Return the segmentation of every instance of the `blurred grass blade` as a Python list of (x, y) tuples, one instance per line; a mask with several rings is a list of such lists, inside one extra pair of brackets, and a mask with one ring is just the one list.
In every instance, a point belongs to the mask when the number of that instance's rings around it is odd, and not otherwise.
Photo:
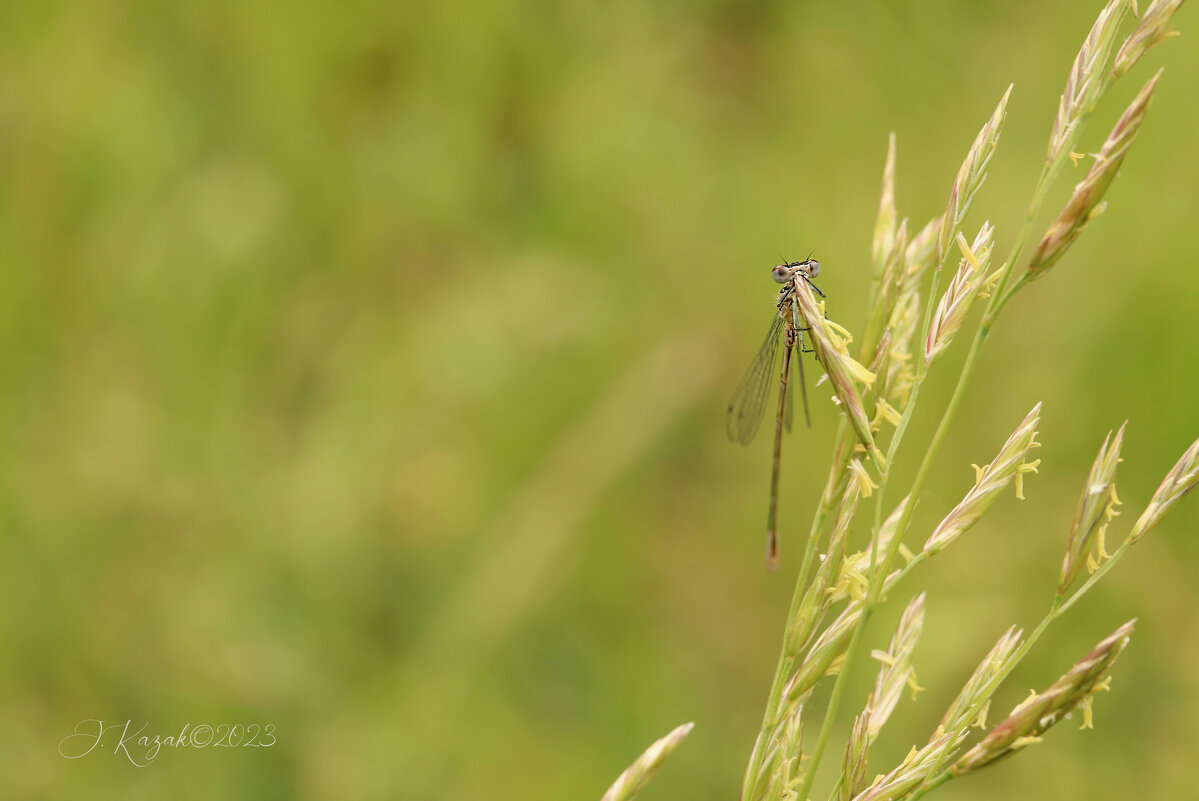
[[(613, 382), (611, 388), (556, 439), (522, 489), (514, 494), (508, 508), (498, 515), (497, 527), (479, 538), (479, 552), (446, 593), (392, 680), (400, 697), (383, 702), (376, 698), (361, 714), (368, 721), (400, 709), (415, 723), (409, 747), (432, 775), (436, 764), (452, 759), (450, 744), (460, 737), (461, 708), (467, 704), (475, 672), (485, 670), (492, 650), (509, 637), (538, 606), (553, 597), (555, 583), (570, 574), (568, 549), (606, 491), (624, 470), (641, 458), (668, 426), (706, 396), (715, 379), (709, 338), (693, 331), (685, 335), (673, 334), (658, 341), (647, 354)], [(354, 724), (364, 741), (355, 745), (368, 753), (374, 744), (369, 732), (395, 723), (378, 719), (374, 724)]]

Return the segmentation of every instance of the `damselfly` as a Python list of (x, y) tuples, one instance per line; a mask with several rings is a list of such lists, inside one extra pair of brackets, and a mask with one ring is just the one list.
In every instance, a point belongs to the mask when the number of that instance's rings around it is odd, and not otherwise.
[(811, 425), (804, 375), (802, 353), (813, 352), (805, 346), (801, 318), (794, 296), (796, 281), (803, 279), (822, 299), (825, 295), (810, 281), (820, 273), (820, 262), (810, 258), (801, 261), (781, 264), (772, 269), (773, 280), (783, 285), (776, 304), (777, 314), (760, 349), (731, 398), (727, 411), (726, 424), (729, 439), (746, 445), (754, 438), (762, 419), (773, 374), (781, 331), (784, 345), (784, 355), (781, 363), (768, 518), (767, 567), (773, 571), (778, 565), (777, 511), (782, 436), (784, 429), (790, 431), (793, 414), (793, 404), (790, 376), (791, 353), (795, 351), (799, 374), (800, 391), (807, 425)]

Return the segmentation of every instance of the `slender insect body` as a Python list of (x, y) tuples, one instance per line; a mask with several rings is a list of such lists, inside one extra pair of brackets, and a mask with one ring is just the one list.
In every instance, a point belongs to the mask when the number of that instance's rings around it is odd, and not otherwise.
[(804, 376), (802, 354), (810, 351), (805, 346), (799, 310), (794, 298), (796, 282), (802, 279), (820, 296), (825, 296), (810, 280), (821, 272), (819, 262), (810, 258), (797, 262), (786, 262), (773, 268), (771, 274), (776, 283), (782, 284), (777, 303), (777, 314), (762, 346), (733, 395), (727, 410), (726, 431), (731, 440), (747, 444), (753, 439), (763, 415), (771, 378), (775, 369), (775, 358), (781, 332), (784, 350), (779, 379), (779, 392), (773, 453), (766, 562), (768, 569), (776, 569), (778, 560), (777, 507), (783, 429), (790, 430), (793, 413), (792, 391), (790, 384), (791, 353), (795, 351), (806, 423), (811, 426)]

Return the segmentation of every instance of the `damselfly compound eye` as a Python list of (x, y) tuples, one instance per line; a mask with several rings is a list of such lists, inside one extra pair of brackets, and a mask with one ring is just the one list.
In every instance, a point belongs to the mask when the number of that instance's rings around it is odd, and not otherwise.
[(774, 281), (781, 284), (784, 284), (791, 280), (791, 271), (787, 265), (779, 265), (772, 269), (772, 276)]
[(808, 277), (813, 278), (819, 276), (820, 272), (820, 263), (812, 258), (806, 261)]

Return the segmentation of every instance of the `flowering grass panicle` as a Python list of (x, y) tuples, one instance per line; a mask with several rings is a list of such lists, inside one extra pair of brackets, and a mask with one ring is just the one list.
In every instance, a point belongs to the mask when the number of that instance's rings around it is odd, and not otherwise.
[[(1132, 622), (1118, 628), (1042, 693), (1035, 693), (975, 743), (997, 691), (1050, 628), (1199, 482), (1199, 439), (1176, 462), (1119, 547), (1109, 555), (1103, 542), (1119, 506), (1115, 483), (1126, 427), (1108, 434), (1092, 466), (1070, 526), (1057, 585), (1045, 587), (1048, 610), (1030, 630), (1010, 625), (978, 664), (923, 745), (872, 778), (871, 752), (896, 714), (906, 690), (917, 690), (912, 660), (929, 599), (920, 593), (910, 602), (885, 648), (867, 646), (872, 617), (909, 575), (972, 528), (986, 529), (985, 516), (1006, 486), (1022, 499), (1022, 477), (1041, 463), (1033, 458), (1042, 409), (1038, 402), (1023, 419), (957, 505), (929, 533), (910, 530), (937, 456), (945, 443), (980, 361), (979, 355), (1012, 296), (1059, 261), (1102, 206), (1103, 197), (1135, 139), (1161, 74), (1154, 74), (1120, 118), (1069, 200), (1025, 262), (1025, 246), (1052, 187), (1107, 90), (1156, 43), (1172, 35), (1168, 26), (1180, 2), (1155, 0), (1125, 39), (1119, 38), (1130, 8), (1129, 0), (1112, 0), (1102, 8), (1074, 61), (1053, 121), (1048, 158), (1032, 190), (1024, 224), (1013, 234), (984, 223), (970, 244), (961, 231), (978, 196), (1005, 122), (1010, 86), (972, 143), (952, 184), (946, 209), (912, 235), (897, 205), (895, 135), (890, 136), (870, 253), (875, 271), (857, 358), (849, 355), (850, 332), (828, 319), (803, 278), (794, 281), (795, 306), (841, 410), (829, 473), (812, 520), (763, 717), (742, 784), (741, 801), (803, 801), (816, 797), (855, 801), (917, 800), (948, 782), (1015, 754), (1076, 709), (1088, 727), (1094, 695), (1107, 687), (1113, 665), (1129, 640)], [(847, 733), (835, 782), (824, 795), (813, 788), (835, 732), (849, 677), (867, 653), (881, 663), (863, 709), (842, 727)], [(930, 390), (922, 390), (927, 375), (953, 361), (939, 357), (969, 341), (953, 390), (927, 442), (906, 443), (909, 422)], [(687, 725), (655, 744), (615, 784), (604, 801), (631, 798), (689, 729)], [(941, 273), (953, 242), (963, 254), (957, 270), (941, 294)], [(910, 483), (899, 487), (895, 465), (911, 460)], [(971, 336), (964, 336), (976, 301), (986, 306)], [(998, 242), (1012, 241), (1003, 262), (992, 256)], [(904, 541), (924, 543), (915, 554)]]
[[(834, 581), (827, 561), (810, 570), (826, 521), (837, 512), (836, 500), (854, 474), (843, 434), (851, 429), (862, 443), (862, 420), (849, 413), (841, 428), (829, 480), (814, 519), (791, 610), (801, 628), (792, 627), (771, 695), (794, 709), (810, 705), (813, 690), (825, 676), (836, 675), (821, 725), (800, 772), (789, 774), (786, 798), (808, 799), (849, 675), (873, 612), (909, 573), (980, 523), (1002, 489), (1012, 484), (1021, 499), (1023, 474), (1035, 471), (1040, 460), (1031, 459), (1042, 407), (1035, 405), (988, 466), (977, 468), (976, 484), (924, 541), (923, 549), (913, 556), (903, 542), (931, 468), (978, 363), (977, 355), (1014, 292), (1060, 259), (1094, 213), (1136, 135), (1158, 78), (1150, 81), (1117, 124), (1088, 174), (1030, 259), (1032, 265), (1011, 288), (1006, 285), (1053, 183), (1108, 87), (1120, 76), (1108, 74), (1128, 8), (1124, 0), (1105, 4), (1073, 64), (1051, 133), (1049, 158), (1033, 191), (1024, 226), (1013, 238), (1010, 254), (993, 270), (989, 262), (1000, 232), (985, 225), (971, 245), (961, 234), (962, 225), (982, 186), (1005, 119), (1010, 88), (972, 144), (953, 183), (945, 211), (902, 244), (903, 260), (896, 259), (906, 229), (896, 203), (896, 139), (890, 137), (871, 252), (875, 277), (859, 358), (869, 362), (875, 375), (871, 428), (876, 448), (886, 447), (884, 471), (854, 498), (876, 504), (868, 545), (849, 554), (840, 515), (826, 554), (844, 554)], [(1124, 430), (1109, 437), (1092, 472), (1069, 537), (1060, 586), (1043, 620), (1026, 636), (1015, 626), (1008, 629), (978, 666), (926, 744), (866, 786), (870, 746), (894, 711), (899, 672), (883, 671), (866, 707), (851, 727), (834, 796), (844, 799), (918, 798), (1010, 745), (993, 738), (967, 762), (953, 760), (974, 726), (983, 727), (993, 694), (1050, 626), (1110, 568), (1128, 544), (1104, 562), (1103, 532), (1116, 513), (1114, 474)], [(968, 323), (973, 300), (989, 299), (951, 397), (931, 441), (919, 456), (915, 479), (903, 502), (883, 519), (892, 468), (926, 376)], [(1084, 661), (1038, 702), (1043, 724), (1088, 700), (1123, 645), (1120, 638), (1102, 643), (1102, 654)], [(1198, 480), (1198, 449), (1183, 456), (1133, 532), (1140, 537)], [(750, 759), (742, 801), (771, 797), (755, 792), (779, 763), (765, 759), (761, 741)], [(943, 296), (934, 291), (951, 242), (957, 242), (964, 258)], [(1152, 21), (1142, 20), (1126, 44), (1129, 53), (1145, 31), (1161, 31), (1168, 15), (1162, 6)], [(923, 362), (913, 365), (911, 344), (920, 325)], [(1081, 568), (1090, 566), (1095, 572), (1075, 590)], [(856, 406), (858, 397), (848, 391), (840, 403)], [(797, 632), (807, 641), (796, 659)], [(892, 561), (902, 553), (907, 564), (896, 570)], [(766, 721), (778, 715), (772, 699)], [(839, 382), (835, 368), (827, 371), (834, 386)], [(892, 264), (904, 265), (897, 281)], [(875, 320), (887, 321), (875, 335)], [(932, 289), (923, 282), (931, 271)]]

